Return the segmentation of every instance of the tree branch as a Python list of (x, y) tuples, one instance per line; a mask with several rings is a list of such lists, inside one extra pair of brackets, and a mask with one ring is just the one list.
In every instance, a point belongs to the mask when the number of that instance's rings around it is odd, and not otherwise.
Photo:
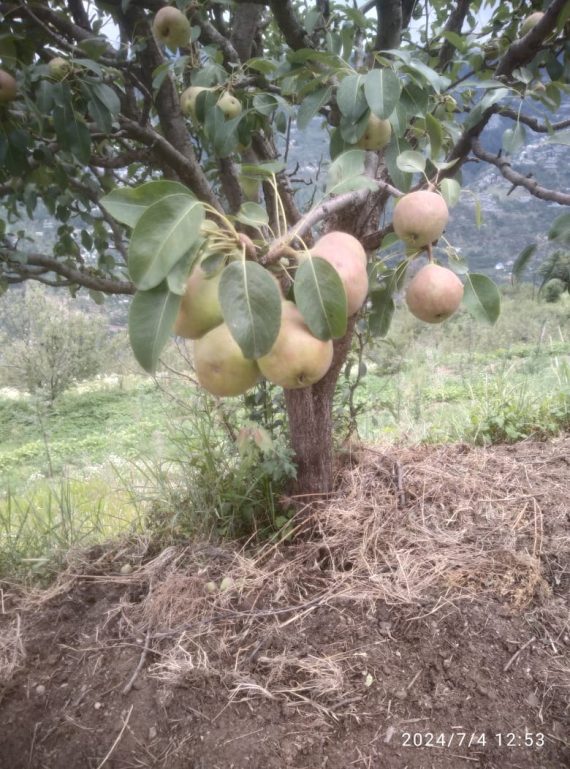
[(121, 117), (120, 123), (130, 137), (136, 139), (157, 152), (163, 159), (176, 173), (179, 178), (191, 188), (202, 201), (208, 203), (221, 212), (223, 209), (210, 187), (204, 174), (196, 159), (187, 157), (159, 133), (149, 126), (142, 126), (134, 121)]
[(498, 168), (503, 177), (516, 186), (521, 186), (528, 190), (532, 195), (540, 199), (545, 200), (552, 201), (562, 205), (570, 206), (570, 194), (550, 189), (540, 186), (536, 180), (532, 178), (526, 177), (512, 169), (510, 161), (503, 157), (491, 153), (483, 149), (479, 141), (475, 138), (472, 142), (472, 151), (475, 156), (484, 161), (493, 165)]
[(513, 42), (509, 47), (500, 61), (495, 71), (495, 78), (509, 78), (514, 70), (532, 60), (541, 49), (543, 42), (555, 28), (560, 14), (568, 0), (553, 0), (538, 23), (522, 38)]
[[(513, 43), (500, 61), (495, 71), (495, 77), (501, 79), (507, 79), (511, 76), (514, 69), (527, 63), (535, 56), (543, 41), (555, 27), (559, 14), (568, 0), (553, 0), (551, 4), (538, 24), (522, 39)], [(499, 111), (496, 104), (485, 111), (478, 122), (462, 133), (447, 157), (448, 161), (459, 160), (454, 166), (439, 175), (440, 179), (455, 174), (471, 151), (473, 140), (477, 139), (487, 124), (492, 115)]]
[(269, 0), (270, 6), (278, 26), (283, 34), (288, 46), (294, 50), (298, 50), (304, 48), (314, 48), (314, 43), (300, 23), (293, 8), (290, 0)]
[[(453, 32), (458, 34), (461, 32), (465, 18), (468, 12), (471, 0), (458, 0), (457, 4), (450, 15), (444, 27), (444, 32)], [(452, 59), (455, 47), (449, 40), (445, 39), (439, 54), (439, 70), (444, 71)]]
[(49, 271), (65, 278), (72, 283), (109, 294), (124, 294), (131, 295), (135, 293), (135, 288), (132, 283), (98, 276), (93, 268), (87, 267), (80, 269), (57, 259), (37, 252), (25, 253), (4, 248), (0, 248), (0, 263), (5, 263), (12, 273), (25, 273), (31, 267), (39, 267), (44, 269), (39, 275)]
[(234, 15), (232, 23), (231, 43), (239, 58), (243, 62), (247, 61), (251, 56), (252, 49), (263, 11), (263, 7), (250, 2), (246, 2), (239, 5)]
[(400, 46), (401, 31), (403, 22), (402, 9), (402, 0), (376, 0), (377, 18), (377, 33), (374, 48), (376, 51), (380, 50), (395, 49)]
[[(369, 189), (363, 189), (339, 195), (326, 201), (305, 214), (288, 232), (285, 236), (274, 243), (261, 262), (267, 265), (279, 258), (281, 248), (284, 244), (292, 242), (298, 237), (302, 237), (312, 229), (317, 223), (334, 215), (349, 207), (362, 205), (373, 191)], [(372, 180), (378, 185), (378, 189), (399, 198), (404, 194), (398, 189), (383, 181), (376, 179)]]
[(517, 121), (526, 125), (536, 132), (543, 133), (549, 133), (552, 131), (558, 131), (570, 127), (570, 119), (559, 122), (548, 126), (539, 122), (536, 118), (531, 117), (512, 109), (504, 107), (502, 107), (497, 110), (497, 114)]

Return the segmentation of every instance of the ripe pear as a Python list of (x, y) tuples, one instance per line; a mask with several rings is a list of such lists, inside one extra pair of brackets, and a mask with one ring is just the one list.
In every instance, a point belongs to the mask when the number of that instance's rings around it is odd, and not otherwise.
[(191, 118), (195, 121), (197, 120), (196, 103), (199, 94), (210, 89), (205, 87), (195, 86), (189, 86), (181, 95), (180, 100), (181, 110), (184, 115)]
[(223, 319), (222, 311), (218, 296), (218, 292), (221, 275), (221, 271), (210, 277), (205, 273), (200, 264), (196, 264), (187, 280), (185, 292), (182, 298), (179, 310), (174, 327), (174, 333), (178, 336), (190, 339), (198, 339), (215, 327), (222, 323)]
[(231, 119), (237, 117), (242, 111), (242, 106), (239, 100), (226, 91), (220, 96), (217, 105), (222, 111), (226, 119)]
[(16, 99), (17, 95), (17, 84), (15, 78), (10, 74), (4, 70), (0, 70), (0, 104), (7, 103)]
[(322, 341), (312, 335), (295, 304), (285, 300), (282, 304), (281, 325), (277, 339), (270, 352), (258, 360), (259, 370), (269, 381), (286, 389), (299, 389), (307, 387), (319, 381), (329, 370), (333, 357), (333, 344), (331, 340)]
[(529, 15), (523, 22), (520, 29), (520, 36), (523, 37), (530, 32), (543, 17), (545, 13), (538, 11)]
[(222, 323), (194, 342), (194, 365), (200, 385), (209, 392), (219, 397), (236, 396), (242, 394), (255, 385), (259, 377), (259, 370), (256, 361), (246, 359), (226, 324)]
[(348, 316), (355, 314), (362, 306), (368, 293), (367, 257), (364, 249), (358, 240), (347, 233), (335, 231), (328, 233), (319, 239), (311, 250), (312, 256), (318, 256), (329, 262), (337, 271), (343, 283), (347, 298), (347, 310)]
[(448, 221), (449, 215), (448, 207), (442, 196), (434, 192), (426, 190), (420, 190), (406, 194), (400, 198), (395, 207), (393, 217), (393, 224), (394, 230), (400, 239), (404, 241), (408, 246), (418, 249), (428, 245), (440, 237)]
[(157, 39), (173, 51), (180, 47), (188, 44), (191, 32), (191, 26), (189, 21), (185, 15), (178, 9), (172, 6), (165, 6), (158, 11), (155, 16), (153, 22), (153, 30)]
[(375, 151), (382, 149), (389, 143), (391, 136), (391, 125), (389, 121), (378, 117), (370, 112), (366, 129), (363, 135), (357, 143), (357, 147), (361, 149)]
[(455, 313), (461, 302), (464, 291), (463, 284), (456, 274), (449, 269), (430, 263), (421, 268), (408, 285), (406, 296), (406, 302), (411, 313), (418, 318), (429, 323), (440, 323)]
[(63, 80), (70, 71), (71, 71), (72, 67), (71, 63), (62, 57), (55, 57), (49, 61), (48, 66), (49, 73), (52, 78), (56, 80)]

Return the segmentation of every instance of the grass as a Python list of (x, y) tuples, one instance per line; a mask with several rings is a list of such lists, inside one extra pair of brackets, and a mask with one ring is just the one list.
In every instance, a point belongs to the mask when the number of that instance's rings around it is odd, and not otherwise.
[[(0, 573), (43, 574), (59, 562), (70, 547), (112, 538), (133, 530), (141, 532), (149, 525), (167, 539), (215, 527), (219, 534), (229, 536), (259, 527), (269, 532), (285, 523), (274, 501), (292, 469), (287, 446), (279, 441), (261, 450), (251, 446), (239, 452), (227, 423), (243, 427), (244, 409), (232, 400), (222, 420), (208, 399), (178, 381), (169, 397), (151, 379), (133, 376), (109, 387), (94, 382), (62, 396), (51, 412), (31, 398), (0, 397), (0, 547)], [(528, 289), (505, 297), (502, 317), (495, 328), (476, 323), (462, 313), (442, 326), (428, 326), (415, 321), (407, 312), (398, 309), (390, 336), (374, 345), (367, 360), (368, 372), (357, 390), (355, 402), (362, 409), (357, 423), (362, 440), (401, 443), (468, 441), (481, 444), (525, 439), (531, 435), (548, 435), (570, 427), (570, 385), (569, 302), (546, 305), (531, 300)], [(346, 413), (346, 401), (340, 395), (337, 406)]]

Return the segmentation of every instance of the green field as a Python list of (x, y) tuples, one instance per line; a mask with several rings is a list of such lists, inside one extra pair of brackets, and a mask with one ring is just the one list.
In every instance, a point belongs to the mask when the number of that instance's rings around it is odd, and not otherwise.
[[(258, 506), (273, 507), (272, 485), (241, 458), (223, 425), (238, 426), (249, 416), (237, 400), (220, 407), (180, 379), (170, 376), (158, 381), (134, 375), (86, 383), (63, 395), (51, 410), (25, 394), (0, 395), (0, 572), (40, 570), (64, 555), (70, 547), (108, 539), (126, 532), (145, 533), (159, 510), (164, 519), (183, 521), (182, 511), (192, 507), (192, 517), (184, 532), (216, 514), (218, 522), (235, 513), (254, 516)], [(533, 300), (527, 288), (505, 296), (501, 318), (495, 327), (484, 326), (463, 313), (443, 326), (426, 326), (415, 321), (405, 310), (398, 310), (389, 337), (376, 343), (365, 356), (366, 374), (357, 383), (353, 372), (342, 380), (335, 406), (339, 444), (350, 428), (350, 401), (360, 438), (369, 443), (468, 442), (487, 443), (554, 434), (570, 425), (570, 301), (547, 304)], [(282, 438), (269, 470), (273, 480), (286, 473), (288, 458)]]

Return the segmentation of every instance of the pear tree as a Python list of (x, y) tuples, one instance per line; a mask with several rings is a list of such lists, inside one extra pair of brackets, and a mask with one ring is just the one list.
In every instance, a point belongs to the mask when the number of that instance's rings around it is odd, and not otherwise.
[[(477, 318), (494, 323), (500, 312), (500, 294), (490, 278), (470, 271), (444, 233), (464, 184), (462, 171), (468, 161), (489, 164), (510, 184), (561, 209), (551, 231), (568, 240), (570, 194), (528, 176), (517, 165), (516, 153), (533, 134), (567, 145), (570, 122), (556, 117), (568, 89), (570, 8), (566, 0), (518, 0), (490, 5), (479, 0), (175, 0), (23, 0), (0, 2), (0, 286), (4, 289), (31, 279), (73, 293), (87, 291), (97, 303), (112, 294), (129, 297), (129, 334), (134, 355), (144, 370), (153, 373), (172, 334), (192, 338), (198, 382), (217, 397), (238, 397), (265, 377), (284, 389), (291, 443), (297, 463), (296, 494), (329, 493), (333, 483), (332, 402), (356, 329), (367, 338), (386, 335), (399, 296), (403, 294), (412, 313), (428, 323), (445, 321), (463, 303)], [(300, 182), (291, 147), (301, 145), (312, 162), (305, 132), (319, 132), (323, 174)], [(489, 147), (488, 129), (495, 116), (505, 123), (501, 152)], [(23, 219), (55, 222), (51, 237), (37, 236)], [(416, 260), (429, 262), (412, 277), (410, 268)]]

